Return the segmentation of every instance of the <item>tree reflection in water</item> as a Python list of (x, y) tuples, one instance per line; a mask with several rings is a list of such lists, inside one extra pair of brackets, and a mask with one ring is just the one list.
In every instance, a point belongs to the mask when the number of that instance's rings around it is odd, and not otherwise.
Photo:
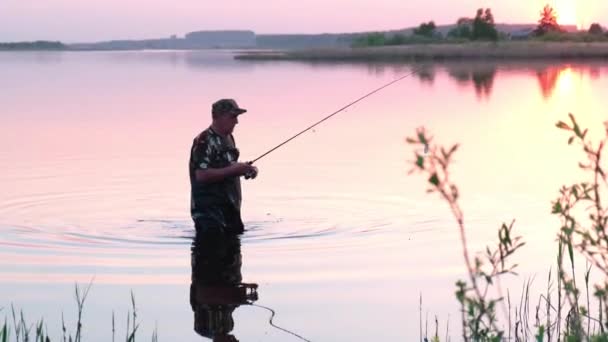
[(433, 83), (436, 73), (441, 69), (445, 70), (449, 76), (461, 87), (472, 87), (479, 99), (489, 99), (491, 95), (498, 74), (534, 74), (538, 80), (541, 94), (545, 100), (552, 98), (557, 87), (573, 87), (575, 79), (588, 75), (594, 81), (601, 77), (602, 68), (596, 64), (583, 62), (577, 63), (536, 61), (496, 62), (486, 61), (472, 62), (462, 61), (431, 65), (426, 65), (420, 68), (415, 74), (422, 83)]

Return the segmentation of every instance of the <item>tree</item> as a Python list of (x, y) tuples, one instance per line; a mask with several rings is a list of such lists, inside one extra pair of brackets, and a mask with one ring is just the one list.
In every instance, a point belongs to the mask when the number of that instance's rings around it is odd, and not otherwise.
[(472, 33), (472, 27), (473, 19), (467, 18), (459, 18), (457, 22), (455, 27), (450, 30), (447, 35), (450, 38), (458, 38), (471, 39)]
[(413, 31), (414, 34), (417, 35), (428, 37), (432, 37), (436, 35), (436, 26), (434, 22), (435, 21), (431, 21), (427, 23), (421, 23), (417, 29), (416, 27)]
[(588, 32), (591, 34), (596, 35), (601, 35), (603, 32), (603, 28), (597, 23), (593, 23), (590, 27)]
[(459, 26), (464, 25), (471, 26), (473, 22), (473, 19), (466, 17), (462, 17), (457, 20), (457, 25)]
[(498, 32), (496, 29), (493, 15), (490, 8), (485, 9), (481, 8), (477, 10), (476, 16), (472, 24), (472, 31), (471, 38), (474, 40), (491, 40), (495, 41), (498, 40)]
[(448, 37), (453, 38), (458, 38), (471, 39), (472, 34), (471, 31), (471, 26), (467, 25), (459, 25), (451, 29), (448, 33)]
[(549, 32), (560, 32), (562, 31), (557, 21), (557, 15), (554, 9), (550, 5), (546, 5), (541, 12), (541, 17), (539, 21), (539, 24), (536, 29), (535, 32), (536, 35), (543, 35)]

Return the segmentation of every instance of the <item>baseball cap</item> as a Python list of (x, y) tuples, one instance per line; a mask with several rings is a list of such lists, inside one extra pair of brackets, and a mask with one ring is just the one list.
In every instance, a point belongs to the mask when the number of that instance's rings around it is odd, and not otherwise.
[(221, 99), (212, 104), (212, 114), (217, 115), (230, 114), (235, 115), (239, 115), (247, 112), (247, 110), (239, 107), (234, 99)]

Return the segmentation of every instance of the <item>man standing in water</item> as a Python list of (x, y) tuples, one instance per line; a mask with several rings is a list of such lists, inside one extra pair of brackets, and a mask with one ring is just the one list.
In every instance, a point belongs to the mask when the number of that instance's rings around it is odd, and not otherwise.
[(241, 187), (239, 177), (253, 178), (257, 177), (257, 169), (249, 163), (238, 162), (239, 152), (236, 146), (232, 133), (238, 121), (238, 116), (247, 111), (239, 107), (233, 99), (222, 99), (212, 105), (212, 125), (202, 132), (194, 139), (190, 154), (189, 167), (189, 172), (191, 187), (191, 213), (197, 232), (216, 232), (236, 234), (243, 234), (244, 228), (240, 215), (241, 203)]

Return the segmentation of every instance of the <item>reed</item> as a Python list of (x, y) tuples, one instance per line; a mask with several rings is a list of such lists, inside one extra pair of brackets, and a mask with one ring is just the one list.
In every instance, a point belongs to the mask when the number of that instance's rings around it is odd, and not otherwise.
[[(601, 186), (608, 186), (607, 176), (602, 164), (603, 149), (608, 142), (608, 122), (605, 123), (606, 137), (596, 146), (586, 137), (588, 130), (579, 126), (573, 114), (569, 114), (570, 123), (558, 122), (556, 126), (571, 133), (568, 144), (578, 143), (588, 159), (578, 166), (590, 174), (590, 181), (562, 187), (558, 198), (552, 202), (552, 213), (560, 217), (561, 225), (558, 235), (557, 266), (557, 288), (553, 287), (553, 274), (550, 269), (545, 294), (540, 294), (532, 311), (530, 296), (533, 279), (524, 281), (519, 302), (514, 309), (514, 321), (512, 315), (510, 292), (507, 288), (508, 312), (505, 308), (506, 327), (496, 319), (496, 304), (504, 304), (502, 296), (494, 298), (488, 297), (488, 287), (496, 287), (500, 294), (500, 276), (514, 272), (515, 265), (509, 265), (509, 258), (524, 244), (520, 237), (512, 237), (513, 222), (508, 227), (504, 222), (499, 231), (499, 241), (496, 248), (487, 247), (485, 253), (472, 258), (467, 245), (464, 215), (458, 204), (459, 193), (458, 188), (449, 177), (449, 167), (458, 144), (448, 149), (432, 143), (432, 138), (423, 127), (418, 129), (414, 137), (407, 138), (407, 142), (416, 146), (411, 173), (417, 172), (424, 174), (429, 186), (428, 193), (437, 193), (448, 204), (456, 220), (461, 239), (464, 260), (468, 275), (468, 281), (458, 281), (456, 296), (462, 311), (462, 341), (546, 341), (608, 341), (606, 332), (608, 313), (608, 210), (604, 207), (601, 196)], [(575, 255), (583, 256), (588, 263), (584, 273), (585, 302), (581, 306), (581, 298), (575, 265)], [(592, 296), (590, 290), (590, 276), (592, 269), (599, 270), (604, 277), (604, 281), (594, 285), (595, 291)], [(581, 217), (574, 214), (580, 207), (589, 215), (590, 222), (584, 223)], [(598, 302), (598, 317), (594, 316), (591, 311), (592, 297)], [(431, 152), (427, 157), (422, 154), (422, 148)], [(557, 308), (551, 301), (557, 295)]]
[[(48, 330), (44, 318), (33, 324), (27, 324), (23, 310), (18, 312), (11, 304), (11, 309), (12, 327), (10, 322), (5, 315), (4, 323), (0, 325), (0, 342), (30, 342), (32, 337), (34, 342), (50, 342), (54, 341), (48, 336)], [(79, 342), (84, 341), (83, 336), (83, 316), (85, 303), (90, 291), (93, 282), (82, 288), (76, 283), (75, 288), (74, 296), (77, 306), (77, 321), (74, 333), (68, 333), (63, 313), (62, 312), (61, 325), (62, 336), (58, 341), (69, 342)], [(131, 290), (131, 308), (127, 313), (127, 325), (126, 329), (125, 342), (135, 342), (140, 325), (137, 320), (138, 316), (134, 293)], [(115, 315), (112, 311), (112, 321), (111, 325), (112, 341), (115, 342)], [(158, 330), (156, 326), (151, 337), (151, 342), (158, 342)], [(0, 308), (0, 313), (3, 312), (4, 308)], [(36, 330), (32, 331), (33, 327)]]

